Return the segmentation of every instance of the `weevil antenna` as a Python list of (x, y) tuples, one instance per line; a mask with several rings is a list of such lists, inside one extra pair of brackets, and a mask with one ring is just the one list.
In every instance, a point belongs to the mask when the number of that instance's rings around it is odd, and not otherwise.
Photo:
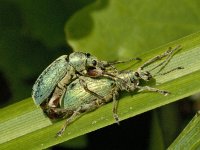
[(163, 61), (154, 67), (149, 70), (148, 71), (150, 72), (159, 67), (162, 66), (157, 73), (161, 71), (167, 64), (172, 57), (174, 52), (174, 51), (179, 50), (181, 49), (181, 45), (176, 46), (173, 50), (171, 47), (166, 51), (162, 54), (155, 57), (151, 59), (145, 63), (140, 67), (141, 69), (141, 70), (153, 63), (157, 61), (162, 59), (163, 58), (167, 56), (167, 58)]
[(154, 76), (153, 74), (153, 77), (165, 75), (172, 72), (177, 70), (184, 69), (184, 67), (178, 67), (174, 68), (170, 70), (163, 73), (161, 73), (157, 72)]

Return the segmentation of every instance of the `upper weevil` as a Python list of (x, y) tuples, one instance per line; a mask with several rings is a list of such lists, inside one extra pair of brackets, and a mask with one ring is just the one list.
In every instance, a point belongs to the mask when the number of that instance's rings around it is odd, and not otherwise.
[[(106, 74), (105, 70), (109, 69), (116, 70), (114, 66), (112, 65), (119, 62), (110, 63), (105, 61), (101, 61), (96, 58), (96, 57), (89, 54), (90, 53), (77, 52), (73, 52), (73, 53), (68, 56), (69, 55), (64, 55), (59, 57), (46, 68), (40, 75), (33, 86), (32, 95), (32, 97), (36, 105), (39, 105), (50, 97), (51, 97), (51, 102), (55, 101), (54, 100), (62, 98), (66, 90), (68, 84), (80, 76), (84, 76), (95, 77), (104, 76), (109, 78), (114, 79), (111, 74)], [(54, 104), (52, 102), (52, 108)]]
[[(163, 67), (171, 58), (174, 51), (181, 47), (177, 47), (173, 49), (170, 49), (162, 54), (155, 57), (151, 59), (138, 68), (137, 71), (128, 70), (124, 71), (119, 71), (114, 73), (115, 80), (110, 79), (101, 77), (96, 79), (87, 77), (81, 76), (77, 79), (69, 84), (66, 93), (64, 94), (64, 98), (56, 101), (52, 101), (50, 102), (56, 104), (55, 107), (52, 107), (52, 104), (46, 103), (43, 109), (46, 113), (49, 116), (53, 115), (62, 117), (66, 117), (67, 119), (64, 125), (61, 130), (57, 134), (57, 136), (61, 136), (65, 129), (68, 124), (76, 118), (76, 116), (83, 114), (83, 112), (86, 112), (94, 110), (106, 103), (113, 101), (113, 116), (118, 124), (119, 120), (117, 113), (117, 97), (120, 91), (126, 91), (131, 92), (137, 89), (140, 91), (146, 90), (148, 91), (157, 92), (166, 96), (170, 92), (163, 90), (153, 88), (149, 86), (141, 86), (140, 83), (141, 80), (145, 81), (149, 81), (151, 78), (157, 74), (153, 75), (149, 72), (159, 67)], [(167, 56), (167, 58), (163, 61), (151, 69), (147, 71), (144, 70), (145, 67)], [(170, 72), (178, 69), (182, 69), (182, 67), (178, 67), (161, 74), (160, 75), (166, 74)], [(121, 82), (122, 79), (125, 82)]]

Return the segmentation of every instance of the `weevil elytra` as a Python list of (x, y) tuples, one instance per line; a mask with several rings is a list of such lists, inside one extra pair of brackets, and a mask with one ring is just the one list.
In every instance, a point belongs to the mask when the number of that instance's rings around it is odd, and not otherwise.
[[(82, 112), (88, 112), (94, 110), (107, 103), (113, 100), (113, 116), (117, 123), (119, 123), (119, 118), (117, 114), (117, 98), (120, 91), (126, 91), (131, 92), (136, 90), (136, 89), (140, 92), (145, 90), (159, 93), (165, 95), (165, 96), (169, 94), (169, 92), (164, 90), (153, 88), (149, 86), (140, 86), (140, 81), (142, 80), (147, 81), (151, 80), (153, 76), (150, 72), (155, 69), (164, 65), (169, 61), (173, 54), (173, 52), (181, 47), (177, 47), (173, 49), (170, 49), (162, 54), (151, 59), (145, 63), (135, 71), (129, 70), (120, 72), (120, 71), (115, 72), (114, 76), (115, 80), (107, 78), (100, 77), (95, 79), (89, 77), (81, 76), (74, 81), (69, 84), (67, 90), (64, 95), (63, 99), (57, 100), (55, 107), (49, 107), (49, 105), (43, 109), (47, 112), (54, 112), (46, 115), (52, 114), (56, 114), (58, 116), (62, 116), (63, 118), (67, 118), (65, 123), (61, 129), (57, 134), (57, 136), (61, 136), (65, 129), (67, 125), (73, 121), (76, 117), (85, 114)], [(145, 71), (144, 68), (149, 65), (160, 59), (165, 58), (163, 57), (167, 57), (166, 59), (148, 71)], [(182, 69), (182, 67), (177, 67), (162, 74), (170, 73), (170, 72), (178, 69)], [(121, 82), (122, 79), (125, 82)]]

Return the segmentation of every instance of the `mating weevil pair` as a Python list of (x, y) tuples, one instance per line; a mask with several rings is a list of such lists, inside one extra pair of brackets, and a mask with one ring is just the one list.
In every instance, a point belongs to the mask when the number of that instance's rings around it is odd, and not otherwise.
[[(113, 79), (114, 79), (112, 75), (109, 74), (104, 70), (109, 69), (116, 70), (111, 63), (104, 61), (99, 61), (96, 57), (89, 54), (90, 53), (74, 52), (68, 56), (66, 55), (61, 56), (48, 66), (42, 73), (38, 78), (33, 86), (32, 94), (32, 98), (33, 98), (36, 105), (40, 105), (43, 102), (48, 99), (49, 103), (53, 107), (55, 107), (53, 103), (55, 101), (58, 99), (62, 99), (67, 88), (68, 84), (69, 84), (80, 76), (98, 77), (101, 76), (107, 77)], [(119, 62), (114, 62), (117, 63)]]
[[(147, 86), (140, 86), (140, 80), (149, 81), (152, 77), (151, 71), (161, 66), (163, 66), (169, 61), (175, 51), (181, 48), (178, 45), (175, 49), (170, 49), (162, 54), (151, 59), (145, 63), (140, 67), (135, 72), (131, 70), (123, 71), (117, 71), (113, 65), (117, 63), (124, 63), (120, 61), (111, 63), (104, 61), (100, 61), (96, 59), (96, 57), (84, 53), (76, 52), (71, 54), (68, 60), (66, 60), (67, 56), (65, 55), (60, 57), (56, 60), (48, 67), (47, 67), (39, 77), (33, 87), (33, 91), (32, 96), (36, 104), (41, 106), (46, 114), (50, 117), (60, 117), (67, 118), (65, 123), (61, 129), (57, 134), (57, 136), (61, 136), (65, 129), (68, 124), (73, 121), (76, 117), (81, 115), (85, 112), (88, 112), (94, 110), (107, 103), (113, 100), (113, 116), (118, 124), (119, 118), (117, 114), (117, 97), (120, 91), (127, 91), (129, 92), (134, 91), (137, 89), (140, 91), (146, 90), (160, 93), (164, 95), (170, 94), (167, 91), (161, 90)], [(163, 59), (161, 58), (166, 57), (166, 59), (148, 71), (144, 71), (144, 68), (158, 60)], [(178, 69), (182, 69), (182, 67), (177, 67), (167, 72), (161, 74), (165, 74)]]

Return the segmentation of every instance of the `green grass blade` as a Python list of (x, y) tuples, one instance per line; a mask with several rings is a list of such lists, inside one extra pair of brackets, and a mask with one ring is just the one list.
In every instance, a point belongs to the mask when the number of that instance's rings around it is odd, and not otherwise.
[[(36, 107), (30, 98), (7, 107), (0, 110), (0, 149), (16, 149), (16, 147), (20, 149), (41, 149), (47, 148), (51, 146), (68, 140), (87, 133), (109, 125), (115, 122), (112, 116), (112, 105), (111, 103), (104, 106), (95, 111), (83, 116), (76, 121), (69, 125), (63, 136), (59, 138), (55, 138), (55, 135), (64, 122), (64, 120), (53, 123), (43, 115), (41, 109)], [(135, 65), (133, 69), (135, 69), (147, 60), (163, 52), (170, 46), (182, 45), (183, 49), (175, 54), (174, 56), (163, 71), (179, 66), (183, 66), (185, 69), (173, 72), (167, 75), (157, 77), (156, 87), (162, 89), (172, 92), (169, 96), (165, 96), (155, 93), (145, 92), (138, 94), (124, 93), (120, 98), (118, 113), (121, 120), (123, 120), (153, 109), (167, 104), (188, 96), (192, 95), (200, 91), (200, 32), (181, 39), (149, 52), (141, 57), (143, 61)]]
[(185, 150), (189, 149), (193, 149), (195, 150), (200, 149), (200, 110), (193, 118), (190, 122), (180, 134), (174, 142), (170, 145), (168, 149), (171, 150), (177, 150), (184, 149), (182, 150), (186, 149)]

